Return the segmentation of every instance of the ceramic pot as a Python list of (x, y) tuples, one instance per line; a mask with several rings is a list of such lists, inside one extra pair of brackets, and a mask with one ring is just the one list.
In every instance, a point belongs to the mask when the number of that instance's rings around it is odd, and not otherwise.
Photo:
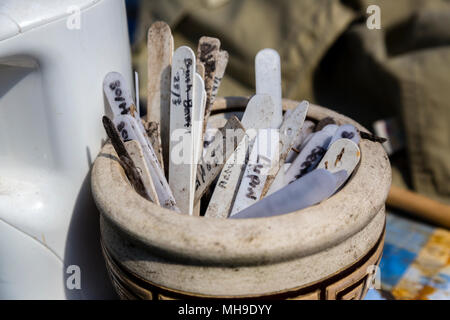
[[(178, 214), (151, 203), (134, 192), (117, 160), (117, 155), (110, 144), (106, 144), (96, 160), (92, 172), (92, 190), (95, 201), (101, 213), (101, 237), (103, 252), (113, 284), (121, 298), (135, 299), (224, 298), (332, 299), (362, 299), (373, 280), (382, 253), (385, 225), (385, 203), (391, 182), (391, 171), (388, 158), (381, 145), (363, 139), (360, 144), (362, 158), (358, 167), (343, 189), (327, 200), (318, 205), (288, 214), (269, 218), (239, 220), (206, 218)], [(217, 99), (213, 109), (215, 114), (242, 111), (247, 102), (246, 98)], [(318, 120), (328, 116), (334, 117), (339, 124), (349, 123), (367, 131), (353, 120), (322, 107), (311, 105), (307, 117)], [(283, 100), (284, 110), (295, 108), (299, 102)]]

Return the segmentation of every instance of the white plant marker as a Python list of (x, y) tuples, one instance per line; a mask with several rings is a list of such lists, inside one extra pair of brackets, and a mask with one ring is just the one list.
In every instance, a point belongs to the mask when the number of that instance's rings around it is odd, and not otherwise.
[(284, 121), (291, 115), (293, 110), (291, 109), (287, 109), (289, 110), (286, 110), (283, 117), (283, 121)]
[(320, 161), (324, 155), (334, 134), (339, 127), (336, 125), (329, 125), (325, 127), (325, 128), (318, 132), (316, 132), (312, 138), (302, 150), (289, 169), (286, 173), (285, 178), (285, 183), (290, 183), (301, 177), (314, 169)]
[(160, 127), (158, 123), (156, 122), (145, 122), (144, 126), (146, 130), (147, 136), (157, 156), (158, 161), (164, 172), (164, 163), (162, 155), (162, 150), (160, 136)]
[(163, 167), (167, 170), (169, 162), (170, 121), (169, 113), (170, 109), (171, 70), (174, 42), (170, 28), (165, 22), (156, 22), (149, 28), (147, 41), (148, 59), (147, 65), (148, 69), (147, 94), (148, 94), (147, 103), (147, 122), (158, 122), (161, 135), (159, 139), (163, 151), (162, 156), (164, 162)]
[(279, 154), (280, 156), (279, 143), (280, 139), (278, 130), (270, 129), (260, 129), (251, 150), (250, 156), (243, 175), (230, 215), (231, 216), (244, 209), (252, 205), (256, 202), (260, 200), (264, 187), (271, 170), (278, 162)]
[(336, 190), (339, 183), (346, 178), (346, 174), (344, 170), (334, 174), (324, 169), (316, 169), (297, 180), (275, 193), (259, 201), (250, 207), (236, 214), (230, 218), (239, 219), (257, 218), (275, 216), (290, 213), (306, 208), (319, 203), (329, 198)]
[(157, 194), (159, 202), (162, 207), (170, 209), (179, 212), (179, 210), (176, 205), (175, 199), (158, 161), (155, 153), (151, 144), (144, 134), (139, 130), (138, 121), (129, 115), (120, 115), (115, 117), (113, 121), (123, 141), (134, 140), (138, 141), (140, 144)]
[(281, 77), (281, 66), (279, 53), (272, 49), (264, 49), (259, 51), (255, 59), (256, 94), (266, 94), (270, 95), (275, 106), (275, 112), (270, 128), (279, 128), (281, 125), (283, 120), (282, 109), (282, 100)]
[[(354, 141), (347, 139), (339, 139), (332, 144), (329, 148), (327, 152), (320, 163), (319, 162), (318, 168), (327, 170), (334, 173), (344, 170), (349, 178), (358, 164), (362, 155), (358, 146)], [(344, 183), (345, 181), (341, 182)]]
[(298, 138), (301, 136), (303, 124), (305, 120), (307, 112), (309, 108), (309, 101), (303, 101), (290, 113), (289, 117), (285, 117), (285, 119), (282, 124), (280, 128), (280, 136), (279, 145), (280, 152), (279, 157), (272, 167), (269, 173), (262, 190), (261, 194), (258, 194), (258, 199), (265, 196), (277, 174), (285, 162), (287, 156), (293, 147)]
[(132, 97), (131, 91), (127, 83), (121, 74), (116, 72), (110, 72), (105, 76), (103, 84), (103, 88), (104, 92), (112, 111), (114, 117), (122, 115), (131, 115), (135, 119), (142, 134), (146, 135), (146, 132), (136, 108), (134, 101)]
[(332, 139), (330, 143), (330, 146), (335, 142), (340, 139), (349, 139), (353, 141), (354, 143), (359, 144), (360, 140), (360, 138), (359, 131), (353, 125), (347, 124), (345, 125), (341, 125), (336, 132)]
[(125, 80), (121, 74), (116, 72), (111, 72), (106, 75), (104, 80), (103, 85), (104, 92), (112, 111), (114, 119), (119, 116), (126, 115), (130, 115), (134, 119), (138, 129), (141, 134), (147, 139), (147, 133), (145, 129), (141, 119), (138, 111), (134, 103), (132, 96), (131, 91)]
[[(193, 109), (197, 106), (195, 99), (196, 88), (195, 87), (196, 64), (194, 52), (188, 46), (183, 46), (174, 51), (171, 76), (172, 75), (170, 107), (170, 151), (169, 174), (169, 183), (172, 190), (178, 206), (182, 212), (191, 215), (193, 214), (194, 200), (194, 187), (195, 179), (193, 167), (194, 165), (194, 152), (193, 119), (194, 113)], [(182, 154), (180, 157), (180, 150)]]
[[(206, 91), (204, 86), (204, 82), (205, 72), (203, 64), (197, 62), (196, 67), (196, 81), (199, 82), (196, 86), (197, 93), (201, 89), (201, 98), (199, 93), (196, 94), (198, 98), (201, 102), (201, 106), (200, 110), (194, 118), (196, 122), (195, 126), (197, 131), (194, 135), (195, 139), (198, 144), (194, 145), (195, 148), (198, 148), (194, 152), (194, 157), (193, 176), (196, 177), (198, 164), (200, 162), (203, 148), (203, 136), (202, 131), (203, 129), (204, 115), (206, 104)], [(201, 205), (200, 201), (195, 202), (195, 195), (194, 198), (194, 203), (193, 216), (200, 216), (201, 210)], [(193, 189), (195, 194), (196, 183), (196, 179), (194, 182)], [(197, 80), (197, 77), (200, 77), (200, 80)]]
[(196, 66), (196, 71), (201, 77), (204, 82), (205, 79), (205, 69), (204, 65), (200, 62), (197, 61)]
[(124, 144), (129, 154), (140, 174), (145, 188), (150, 198), (155, 204), (160, 205), (155, 187), (148, 168), (143, 152), (142, 148), (139, 142), (135, 140), (128, 140)]
[(241, 142), (233, 153), (226, 162), (221, 173), (211, 199), (205, 216), (227, 218), (233, 205), (233, 204), (246, 164), (245, 160), (249, 154), (253, 145), (258, 129), (263, 129), (270, 128), (275, 108), (270, 95), (255, 95), (250, 100), (247, 106), (241, 122), (246, 130), (246, 136)]
[(204, 119), (204, 115), (206, 104), (206, 91), (204, 85), (204, 81), (198, 73), (195, 76), (195, 98), (194, 100), (196, 104), (193, 110), (193, 126), (194, 148), (194, 160), (195, 164), (199, 163), (202, 151), (203, 139), (203, 134), (202, 134)]
[[(204, 88), (204, 84), (203, 80), (200, 75), (196, 72), (194, 82), (195, 80), (195, 93), (194, 91), (195, 99), (194, 97), (195, 104), (193, 108), (193, 122), (192, 126), (193, 142), (193, 154), (194, 152), (193, 164), (191, 167), (193, 177), (191, 190), (193, 190), (195, 196), (195, 190), (197, 167), (199, 163), (202, 149), (203, 137), (203, 126), (204, 114), (206, 102), (206, 92)], [(196, 207), (195, 197), (194, 199), (194, 206), (193, 215), (200, 215), (200, 207), (198, 204)]]
[[(131, 91), (122, 75), (116, 72), (111, 72), (106, 75), (103, 84), (103, 88), (104, 92), (112, 111), (114, 120), (117, 116), (126, 115), (131, 115), (136, 122), (139, 132), (145, 137), (145, 140), (148, 140), (147, 133), (139, 114), (138, 110), (137, 110), (132, 97)], [(158, 163), (158, 168), (161, 164), (157, 159)], [(160, 142), (158, 136), (158, 143)], [(144, 149), (144, 154), (146, 152)], [(144, 148), (144, 144), (142, 147)]]
[(140, 85), (139, 80), (139, 76), (138, 72), (135, 71), (134, 73), (135, 79), (135, 97), (137, 113), (140, 117), (140, 94), (139, 87)]
[(286, 183), (285, 182), (285, 175), (287, 171), (291, 165), (291, 163), (285, 163), (281, 169), (280, 167), (280, 169), (268, 191), (266, 196), (268, 196), (281, 189), (288, 184)]
[(310, 121), (311, 120), (306, 120), (303, 125), (302, 130), (300, 135), (294, 142), (294, 146), (289, 152), (287, 157), (286, 158), (285, 162), (288, 163), (292, 163), (298, 155), (300, 153), (302, 144), (306, 141), (308, 136), (313, 133), (315, 126), (314, 122)]
[(229, 119), (223, 128), (216, 130), (210, 130), (215, 132), (212, 141), (208, 146), (200, 164), (198, 166), (196, 182), (195, 203), (199, 201), (209, 187), (220, 173), (225, 163), (229, 157), (235, 150), (234, 146), (240, 144), (245, 135), (245, 130), (241, 123), (235, 116)]

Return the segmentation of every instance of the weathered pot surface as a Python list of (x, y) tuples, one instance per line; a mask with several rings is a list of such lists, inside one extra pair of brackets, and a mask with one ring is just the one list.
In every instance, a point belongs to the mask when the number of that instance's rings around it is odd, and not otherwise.
[[(144, 285), (133, 291), (139, 297), (150, 298), (154, 295), (178, 297), (246, 297), (275, 296), (294, 298), (304, 293), (302, 289), (311, 287), (344, 272), (343, 276), (348, 276), (345, 270), (363, 268), (368, 263), (376, 264), (381, 254), (385, 220), (384, 207), (391, 181), (389, 160), (380, 144), (362, 139), (360, 145), (362, 158), (358, 168), (343, 189), (329, 199), (313, 207), (277, 217), (241, 220), (204, 218), (178, 214), (158, 206), (144, 199), (134, 192), (118, 162), (112, 146), (107, 143), (95, 162), (92, 174), (92, 189), (95, 201), (102, 214), (102, 241), (110, 268), (116, 268), (112, 272), (113, 280), (120, 282), (122, 286), (135, 286), (131, 282), (145, 282), (151, 288), (147, 294), (138, 294)], [(339, 124), (351, 123), (361, 130), (368, 131), (352, 120), (322, 107), (311, 105), (307, 116), (313, 119), (321, 119), (328, 116), (335, 118)], [(236, 111), (247, 103), (245, 98), (218, 99), (214, 106), (216, 112)], [(297, 106), (298, 102), (284, 99), (284, 109), (291, 109)], [(310, 293), (320, 298), (333, 298), (318, 289)], [(351, 297), (346, 293), (342, 297)]]

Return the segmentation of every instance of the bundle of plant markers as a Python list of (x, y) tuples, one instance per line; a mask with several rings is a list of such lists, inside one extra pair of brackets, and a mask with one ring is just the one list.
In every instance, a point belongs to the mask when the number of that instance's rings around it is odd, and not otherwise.
[(359, 163), (361, 155), (358, 145), (362, 134), (352, 125), (338, 125), (330, 117), (316, 123), (306, 119), (309, 103), (305, 101), (283, 115), (280, 58), (276, 50), (263, 49), (256, 55), (255, 62), (256, 94), (249, 99), (242, 117), (230, 116), (222, 128), (213, 128), (211, 111), (228, 62), (228, 53), (220, 49), (220, 42), (217, 38), (203, 37), (199, 40), (197, 55), (188, 47), (182, 46), (174, 50), (173, 39), (169, 26), (162, 22), (157, 22), (150, 27), (148, 34), (148, 102), (146, 120), (141, 119), (130, 89), (131, 85), (119, 73), (111, 72), (105, 77), (103, 86), (111, 114), (103, 118), (103, 124), (128, 178), (135, 191), (148, 200), (158, 205), (182, 214), (219, 218), (254, 218), (272, 216), (293, 212), (319, 203), (330, 197), (341, 188)]

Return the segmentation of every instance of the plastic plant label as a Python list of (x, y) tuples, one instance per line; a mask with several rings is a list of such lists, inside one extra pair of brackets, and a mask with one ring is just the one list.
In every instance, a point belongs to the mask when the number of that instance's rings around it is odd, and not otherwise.
[(263, 49), (257, 53), (255, 60), (255, 72), (256, 94), (267, 94), (271, 97), (275, 107), (275, 112), (270, 127), (278, 129), (281, 125), (283, 120), (282, 109), (282, 99), (281, 76), (281, 66), (279, 53), (272, 49)]
[(270, 129), (261, 129), (258, 133), (251, 151), (249, 159), (242, 178), (240, 186), (235, 199), (233, 207), (230, 214), (231, 216), (240, 211), (250, 206), (260, 200), (267, 179), (274, 165), (278, 163), (279, 153), (279, 143), (280, 139), (278, 130)]
[(120, 73), (114, 72), (110, 72), (105, 76), (103, 84), (103, 90), (109, 104), (114, 117), (121, 115), (125, 115), (129, 114), (138, 122), (139, 128), (145, 135), (145, 130), (134, 102), (130, 88), (124, 78)]
[(353, 141), (348, 139), (339, 139), (332, 144), (319, 164), (318, 168), (327, 170), (334, 173), (344, 170), (349, 178), (359, 162), (361, 157), (361, 153), (359, 148), (357, 144)]
[(279, 190), (288, 184), (285, 181), (285, 175), (287, 171), (291, 165), (291, 163), (285, 163), (280, 169), (277, 174), (275, 178), (266, 195), (267, 196), (268, 196)]
[(330, 142), (335, 133), (338, 128), (338, 125), (328, 125), (320, 131), (315, 133), (310, 140), (302, 150), (299, 155), (292, 164), (285, 176), (286, 182), (290, 183), (300, 178), (304, 175), (315, 169), (317, 165), (325, 154), (328, 148)]
[[(304, 122), (304, 123), (301, 130), (301, 133), (294, 142), (294, 146), (293, 147), (289, 152), (287, 157), (286, 158), (285, 162), (288, 163), (292, 163), (298, 155), (300, 153), (302, 144), (306, 141), (306, 139), (309, 135), (313, 133), (315, 126), (314, 122), (308, 120)], [(286, 119), (286, 114), (285, 117)]]
[(195, 69), (196, 63), (194, 52), (188, 46), (182, 46), (174, 52), (172, 63), (172, 73), (170, 108), (170, 150), (169, 173), (169, 183), (178, 206), (183, 213), (193, 214), (194, 200), (194, 171), (192, 167), (194, 166), (194, 151), (193, 122), (194, 108), (198, 106), (195, 100), (195, 77), (196, 73)]

